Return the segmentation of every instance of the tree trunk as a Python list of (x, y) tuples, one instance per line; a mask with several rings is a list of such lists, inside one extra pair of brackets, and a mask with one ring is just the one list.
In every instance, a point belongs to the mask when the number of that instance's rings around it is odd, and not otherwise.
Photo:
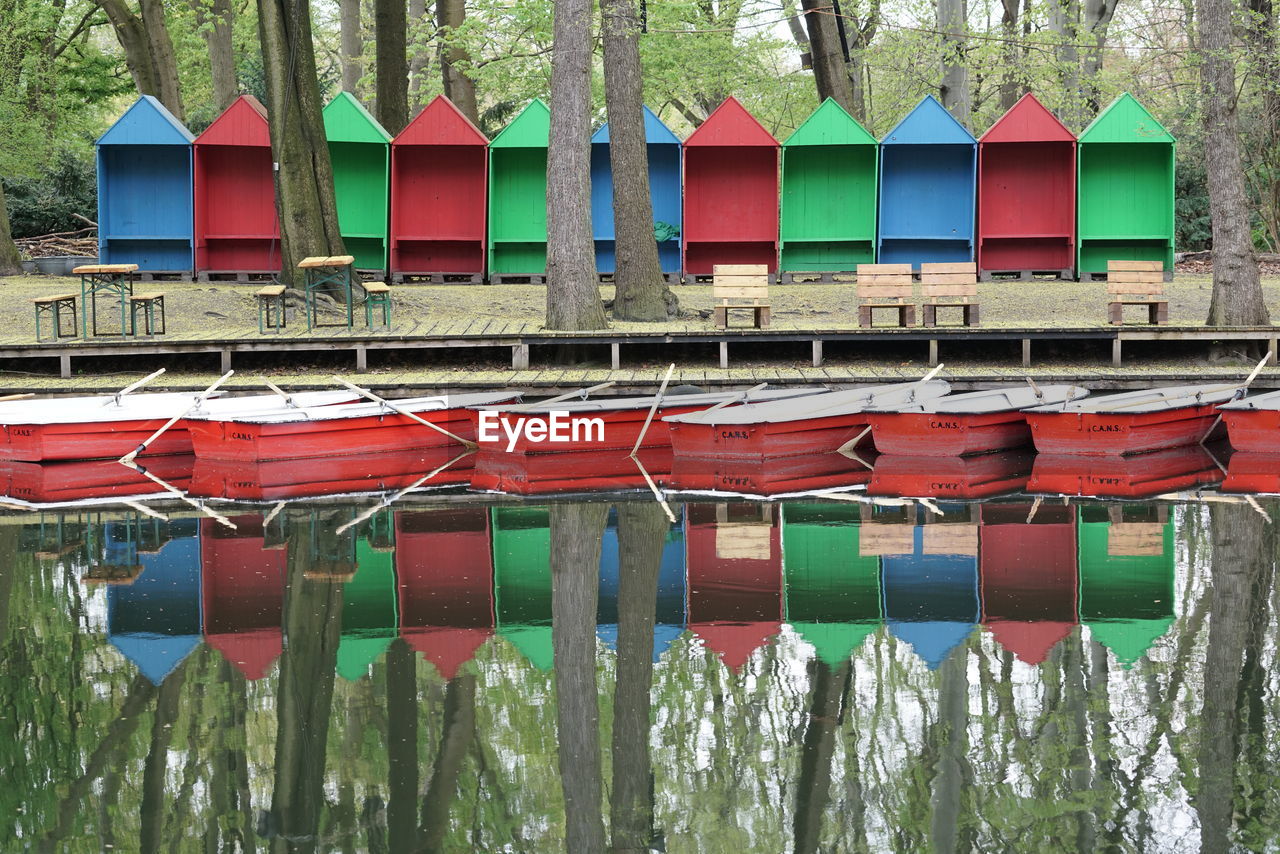
[(1076, 124), (1081, 117), (1079, 100), (1080, 82), (1080, 67), (1078, 47), (1080, 16), (1079, 0), (1050, 0), (1048, 7), (1049, 28), (1060, 38), (1055, 51), (1061, 84), (1067, 96), (1058, 112), (1058, 117), (1067, 124)]
[(344, 90), (353, 94), (357, 93), (363, 70), (363, 35), (361, 27), (361, 0), (339, 0), (340, 44), (340, 51), (342, 86)]
[(1207, 323), (1211, 325), (1268, 325), (1269, 317), (1263, 298), (1257, 262), (1253, 249), (1250, 222), (1250, 208), (1246, 197), (1239, 145), (1231, 0), (1195, 0), (1199, 37), (1201, 90), (1204, 107), (1204, 145), (1213, 239), (1213, 290)]
[(813, 662), (811, 672), (812, 695), (804, 737), (799, 774), (796, 789), (796, 804), (793, 822), (796, 854), (816, 854), (821, 850), (822, 820), (829, 804), (832, 764), (837, 733), (844, 714), (844, 700), (850, 677), (851, 665), (848, 659), (834, 669), (819, 658)]
[(548, 227), (546, 328), (557, 330), (579, 330), (600, 329), (607, 326), (597, 282), (590, 210), (589, 154), (591, 130), (591, 0), (555, 0), (552, 70), (550, 101), (551, 125), (547, 166), (547, 219)]
[(1095, 115), (1101, 107), (1097, 77), (1102, 67), (1104, 50), (1109, 26), (1114, 15), (1118, 0), (1084, 0), (1083, 13), (1083, 30), (1094, 44), (1086, 48), (1081, 67), (1081, 89), (1088, 115)]
[(281, 226), (282, 282), (293, 284), (298, 261), (307, 256), (346, 254), (339, 230), (332, 169), (323, 124), (311, 29), (309, 4), (285, 0), (258, 0), (260, 34), (271, 117), (270, 130), (273, 158), (279, 167), (275, 174), (276, 205)]
[(938, 28), (944, 33), (942, 47), (942, 74), (940, 86), (940, 103), (962, 124), (968, 127), (971, 111), (971, 101), (967, 68), (965, 64), (967, 0), (938, 0), (937, 7)]
[(474, 740), (476, 724), (476, 675), (458, 675), (449, 681), (445, 691), (444, 716), (439, 746), (426, 792), (422, 799), (419, 823), (420, 845), (418, 851), (422, 854), (435, 854), (446, 850), (445, 841), (450, 826), (449, 817), (450, 811), (459, 793), (459, 780), (465, 757)]
[(0, 276), (19, 275), (23, 272), (21, 264), (21, 255), (12, 237), (5, 196), (2, 183), (0, 183)]
[(216, 109), (220, 112), (226, 109), (238, 95), (239, 89), (234, 60), (233, 32), (234, 12), (230, 0), (210, 0), (212, 6), (206, 6), (205, 0), (191, 0), (191, 5), (205, 41), (208, 54)]
[(612, 732), (611, 852), (649, 852), (655, 848), (653, 778), (650, 754), (651, 705), (656, 599), (664, 545), (670, 526), (661, 506), (654, 502), (630, 502), (618, 505), (618, 532), (619, 572), (617, 660)]
[(880, 19), (881, 0), (870, 0), (865, 19), (860, 19), (846, 11), (846, 33), (852, 34), (849, 40), (849, 61), (847, 65), (847, 71), (850, 83), (852, 103), (850, 112), (857, 120), (865, 124), (869, 113), (869, 99), (865, 63), (865, 53), (878, 30)]
[(163, 830), (170, 805), (165, 798), (169, 748), (172, 742), (174, 725), (177, 721), (185, 677), (185, 661), (159, 685), (155, 711), (153, 716), (151, 738), (144, 766), (141, 803), (139, 809), (139, 851), (144, 854), (166, 851)]
[(182, 101), (174, 48), (166, 26), (163, 0), (139, 0), (140, 11), (156, 73), (156, 78), (159, 91), (158, 97), (179, 121), (185, 120), (185, 110)]
[(418, 746), (418, 725), (419, 703), (416, 679), (416, 659), (414, 651), (402, 637), (392, 641), (386, 656), (386, 668), (388, 767), (388, 793), (387, 812), (388, 844), (391, 851), (417, 851), (417, 818), (419, 783)]
[(554, 504), (549, 509), (552, 582), (552, 636), (554, 653), (558, 754), (566, 817), (566, 849), (570, 852), (599, 852), (605, 849), (602, 807), (602, 782), (595, 635), (598, 595), (598, 570), (608, 505), (602, 503)]
[(174, 52), (164, 19), (162, 3), (158, 0), (140, 0), (141, 18), (133, 13), (125, 0), (98, 0), (98, 4), (106, 13), (125, 55), (125, 61), (139, 93), (156, 96), (173, 115), (181, 121), (185, 119)]
[(852, 112), (854, 105), (852, 87), (845, 62), (844, 49), (841, 41), (838, 20), (835, 16), (831, 0), (801, 0), (808, 32), (812, 63), (819, 104), (827, 98), (832, 98), (846, 110)]
[(1247, 0), (1246, 4), (1250, 13), (1246, 30), (1246, 41), (1263, 101), (1263, 113), (1261, 119), (1264, 156), (1269, 158), (1272, 165), (1268, 175), (1260, 177), (1260, 213), (1266, 229), (1272, 251), (1280, 253), (1280, 170), (1276, 164), (1280, 163), (1280, 39), (1278, 35), (1274, 0)]
[(634, 0), (601, 0), (604, 79), (610, 141), (609, 150), (613, 183), (613, 207), (616, 261), (614, 317), (630, 321), (665, 321), (678, 310), (678, 302), (663, 278), (655, 236), (643, 111), (643, 85), (638, 44), (639, 24)]
[(374, 0), (375, 25), (376, 95), (376, 118), (393, 137), (406, 126), (408, 119), (407, 87), (408, 83), (406, 0)]
[(408, 5), (409, 38), (408, 49), (408, 82), (409, 116), (414, 117), (420, 112), (426, 101), (424, 88), (423, 73), (429, 62), (428, 47), (425, 43), (422, 31), (425, 25), (427, 10), (425, 0), (409, 0)]
[(437, 23), (440, 29), (439, 39), (440, 61), (444, 93), (473, 124), (480, 125), (474, 81), (462, 70), (462, 66), (469, 64), (471, 59), (464, 44), (456, 35), (456, 30), (465, 22), (465, 0), (436, 0)]
[(1001, 34), (1005, 40), (1001, 46), (1002, 62), (1003, 67), (1000, 85), (1000, 110), (1004, 112), (1011, 108), (1018, 100), (1022, 86), (1018, 76), (1018, 35), (1017, 30), (1020, 0), (1001, 0), (1002, 9)]
[(932, 782), (930, 835), (933, 851), (946, 852), (961, 850), (957, 843), (959, 838), (959, 820), (965, 785), (964, 765), (967, 753), (968, 689), (968, 645), (963, 644), (952, 650), (938, 670), (938, 708), (933, 741), (937, 751), (936, 766)]

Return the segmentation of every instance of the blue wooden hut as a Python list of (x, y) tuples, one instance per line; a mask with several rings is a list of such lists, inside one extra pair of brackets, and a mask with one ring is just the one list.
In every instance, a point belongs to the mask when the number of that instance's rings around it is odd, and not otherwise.
[(923, 541), (925, 526), (916, 525), (913, 532), (913, 553), (909, 555), (885, 555), (881, 557), (883, 607), (888, 625), (895, 636), (908, 643), (930, 669), (937, 669), (957, 646), (965, 641), (980, 619), (978, 555), (926, 553)]
[[(681, 261), (681, 142), (647, 106), (643, 108), (651, 198), (661, 270), (670, 278), (679, 274)], [(592, 217), (597, 269), (600, 274), (613, 274), (616, 269), (613, 206), (613, 187), (609, 146), (609, 126), (606, 122), (591, 138), (591, 171)]]
[(199, 540), (197, 535), (198, 519), (172, 520), (169, 531), (170, 538), (156, 553), (136, 552), (143, 571), (131, 584), (111, 587), (108, 591), (108, 634), (110, 642), (138, 667), (139, 671), (154, 684), (159, 685), (199, 644), (201, 631), (201, 569)]
[(96, 142), (100, 263), (136, 263), (141, 271), (190, 274), (193, 269), (192, 135), (154, 96), (142, 95)]
[(921, 262), (961, 262), (974, 260), (974, 250), (977, 144), (975, 138), (930, 95), (926, 97), (882, 139), (880, 149), (880, 188), (877, 245), (878, 263), (910, 263), (917, 268)]
[[(670, 528), (665, 539), (659, 571), (654, 638), (653, 659), (656, 663), (661, 655), (683, 633), (685, 621), (685, 545), (682, 518), (678, 517), (676, 523)], [(611, 510), (602, 542), (600, 577), (598, 597), (597, 635), (610, 649), (616, 649), (618, 634), (618, 598), (620, 579), (620, 552), (618, 538), (616, 510)]]

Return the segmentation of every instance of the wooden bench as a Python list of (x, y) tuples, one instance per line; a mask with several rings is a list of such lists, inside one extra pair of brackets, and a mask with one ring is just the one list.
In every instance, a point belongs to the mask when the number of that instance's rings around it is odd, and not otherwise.
[(913, 294), (912, 264), (858, 264), (857, 271), (856, 293), (858, 300), (871, 300), (858, 305), (859, 327), (870, 327), (874, 325), (874, 309), (891, 309), (897, 313), (897, 327), (912, 327), (916, 325), (915, 306), (909, 302)]
[(277, 333), (281, 332), (286, 324), (285, 285), (269, 285), (260, 289), (256, 294), (260, 334), (266, 334), (269, 329)]
[(922, 305), (923, 326), (929, 328), (937, 326), (937, 313), (939, 308), (960, 308), (962, 315), (962, 324), (967, 327), (979, 325), (979, 307), (976, 301), (978, 284), (976, 264), (971, 262), (951, 263), (921, 263), (922, 298), (928, 301)]
[(391, 324), (391, 311), (390, 288), (385, 282), (363, 282), (362, 286), (366, 293), (365, 302), (366, 326), (373, 327), (373, 311), (375, 307), (380, 307), (382, 311), (382, 325), (389, 328)]
[(1108, 303), (1108, 322), (1113, 325), (1123, 324), (1123, 310), (1125, 306), (1145, 306), (1148, 313), (1148, 322), (1153, 325), (1168, 323), (1168, 300), (1152, 298), (1163, 296), (1163, 262), (1156, 261), (1109, 260), (1107, 267), (1107, 291), (1112, 298)]
[(138, 314), (142, 313), (147, 336), (165, 333), (165, 319), (164, 308), (165, 294), (160, 291), (151, 293), (133, 294), (128, 297), (130, 309), (130, 331), (135, 337), (138, 333)]
[[(41, 331), (41, 317), (48, 317), (52, 320), (54, 331), (53, 341), (63, 337), (77, 337), (76, 294), (72, 293), (36, 297), (31, 300), (34, 305), (36, 320), (36, 341), (44, 340)], [(64, 334), (62, 330), (62, 314), (64, 310), (69, 310), (71, 319), (71, 332)]]
[(730, 310), (747, 310), (753, 312), (753, 326), (758, 329), (770, 326), (771, 308), (769, 294), (768, 267), (764, 265), (714, 265), (712, 299), (719, 302), (714, 306), (715, 325), (719, 328), (728, 328), (728, 314)]

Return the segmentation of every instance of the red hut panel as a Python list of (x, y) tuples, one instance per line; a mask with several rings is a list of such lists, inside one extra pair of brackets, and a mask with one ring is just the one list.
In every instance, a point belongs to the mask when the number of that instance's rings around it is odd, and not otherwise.
[(396, 513), (396, 567), (401, 636), (433, 664), (444, 679), (452, 679), (462, 665), (474, 657), (476, 651), (494, 632), (494, 584), (488, 510), (484, 507)]
[(260, 514), (233, 517), (236, 528), (230, 529), (211, 519), (202, 519), (200, 533), (203, 631), (208, 644), (216, 649), (250, 680), (263, 678), (282, 651), (282, 615), (287, 555), (284, 547), (273, 548), (267, 545)]
[(465, 275), (478, 282), (484, 271), (486, 230), (487, 138), (443, 95), (437, 97), (393, 140), (391, 162), (391, 271), (395, 282), (413, 275)]
[(778, 164), (779, 142), (735, 99), (730, 97), (689, 137), (684, 146), (684, 271), (688, 276), (711, 275), (716, 264), (765, 264), (772, 273), (777, 269), (779, 198)]
[(687, 510), (687, 619), (689, 628), (734, 671), (742, 667), (752, 654), (780, 630), (782, 619), (782, 554), (776, 505), (754, 504), (689, 504)]
[(1075, 136), (1028, 92), (979, 139), (978, 262), (982, 274), (1038, 272), (1057, 273), (1069, 278), (1073, 269), (1075, 253)]
[(999, 643), (1025, 663), (1036, 664), (1043, 662), (1053, 647), (1066, 636), (1077, 622), (1077, 573), (1075, 507), (1065, 506), (1041, 506), (1034, 510), (1027, 504), (988, 504), (981, 507), (980, 562), (982, 620)]
[(267, 116), (264, 106), (251, 95), (241, 95), (194, 142), (194, 196), (195, 268), (206, 281), (208, 273), (229, 272), (278, 272), (281, 264), (280, 230), (275, 204), (272, 157)]

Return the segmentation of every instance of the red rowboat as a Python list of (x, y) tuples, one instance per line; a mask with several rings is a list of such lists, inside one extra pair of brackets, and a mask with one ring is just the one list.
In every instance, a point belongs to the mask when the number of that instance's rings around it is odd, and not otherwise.
[[(517, 454), (559, 454), (595, 450), (631, 451), (640, 436), (655, 400), (655, 396), (545, 402), (503, 406), (477, 406), (471, 414), (473, 429), (482, 448), (489, 447)], [(643, 447), (665, 447), (671, 444), (668, 428), (661, 417), (704, 410), (709, 407), (746, 401), (774, 401), (818, 394), (822, 389), (791, 389), (683, 394), (668, 394), (662, 400), (644, 436)]]
[[(109, 499), (115, 501), (134, 500), (172, 493), (137, 471), (112, 460), (76, 461), (41, 463), (9, 460), (0, 462), (0, 487), (5, 498), (28, 503), (44, 505)], [(146, 458), (146, 469), (178, 489), (185, 489), (190, 479), (194, 456), (187, 454)]]
[(1031, 493), (1095, 497), (1140, 498), (1216, 484), (1223, 480), (1223, 473), (1211, 454), (1199, 445), (1189, 445), (1127, 458), (1086, 458), (1079, 455), (1057, 455), (1041, 454), (1036, 456), (1027, 489)]
[(929, 457), (883, 454), (876, 459), (867, 490), (867, 495), (900, 497), (971, 500), (1018, 492), (1025, 488), (1032, 469), (1033, 454), (1027, 450), (970, 457)]
[[(116, 459), (134, 450), (172, 418), (197, 403), (198, 393), (148, 393), (123, 396), (113, 395), (25, 400), (0, 403), (0, 458), (33, 461)], [(215, 417), (236, 417), (280, 408), (281, 397), (271, 394), (205, 399), (197, 411)], [(165, 432), (148, 447), (149, 455), (191, 454), (193, 443), (183, 420)], [(291, 396), (299, 406), (318, 407), (355, 399), (355, 395), (345, 391), (304, 392)]]
[[(647, 483), (636, 463), (627, 455), (614, 450), (596, 450), (554, 454), (510, 454), (499, 448), (482, 447), (476, 455), (470, 486), (473, 490), (525, 495), (614, 492), (647, 489)], [(666, 482), (672, 467), (671, 448), (661, 448), (644, 448), (637, 454), (645, 471), (658, 483)]]
[(249, 461), (298, 459), (412, 450), (445, 446), (461, 450), (461, 444), (401, 413), (412, 413), (470, 442), (475, 438), (467, 408), (519, 398), (519, 393), (502, 392), (450, 395), (388, 401), (396, 410), (381, 402), (359, 402), (331, 406), (282, 408), (247, 416), (225, 417), (195, 414), (186, 420), (196, 455), (201, 458)]
[(715, 459), (675, 456), (670, 481), (672, 489), (683, 492), (709, 492), (761, 497), (795, 493), (842, 489), (865, 485), (871, 477), (870, 464), (877, 458), (874, 450), (863, 454), (865, 461), (834, 453), (750, 460)]
[(817, 454), (834, 451), (865, 432), (864, 443), (870, 445), (867, 410), (938, 398), (949, 392), (949, 384), (940, 380), (861, 387), (848, 390), (809, 395), (799, 399), (750, 404), (709, 412), (698, 412), (664, 418), (671, 430), (671, 439), (676, 456), (758, 460), (774, 457)]
[[(402, 489), (459, 456), (459, 450), (438, 446), (415, 450), (353, 455), (336, 455), (328, 458), (255, 461), (226, 460), (197, 457), (191, 477), (190, 494), (194, 497), (249, 501), (275, 501), (322, 496), (391, 491)], [(465, 455), (423, 484), (423, 488), (457, 486), (469, 483), (474, 455)]]
[(1274, 391), (1223, 404), (1219, 409), (1227, 428), (1231, 446), (1237, 450), (1261, 453), (1280, 453), (1280, 391)]
[(1102, 397), (1092, 397), (1056, 405), (1031, 408), (1025, 412), (1037, 451), (1043, 454), (1064, 454), (1094, 456), (1131, 455), (1199, 443), (1215, 423), (1217, 406), (1232, 399), (1240, 386), (1181, 386), (1143, 390)]
[(887, 407), (868, 413), (876, 449), (884, 454), (938, 457), (950, 457), (994, 452), (1030, 444), (1032, 435), (1022, 410), (1044, 404), (1057, 404), (1087, 396), (1088, 390), (1075, 386), (1049, 385), (1041, 388), (1019, 387), (971, 392), (912, 402), (901, 406)]
[(1219, 487), (1222, 492), (1264, 494), (1280, 494), (1280, 453), (1257, 453), (1249, 451), (1239, 451), (1231, 455), (1227, 465), (1227, 471), (1225, 479)]

